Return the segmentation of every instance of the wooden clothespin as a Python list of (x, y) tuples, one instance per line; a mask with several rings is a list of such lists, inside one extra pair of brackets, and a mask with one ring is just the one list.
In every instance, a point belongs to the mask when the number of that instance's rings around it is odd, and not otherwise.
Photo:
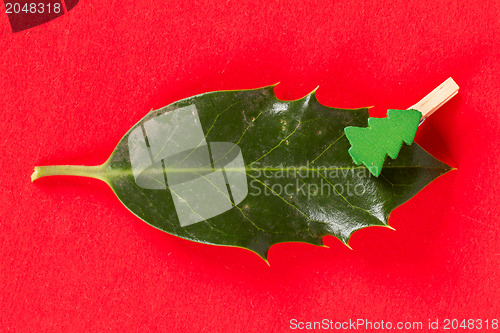
[(420, 111), (422, 114), (421, 123), (443, 105), (458, 93), (459, 87), (454, 80), (450, 77), (433, 90), (417, 103), (408, 109), (414, 109)]

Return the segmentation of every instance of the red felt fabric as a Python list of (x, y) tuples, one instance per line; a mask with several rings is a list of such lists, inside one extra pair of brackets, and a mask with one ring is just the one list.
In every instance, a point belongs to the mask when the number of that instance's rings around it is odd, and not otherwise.
[[(81, 0), (71, 11), (43, 25), (13, 34), (3, 6), (0, 15), (0, 168), (2, 172), (0, 199), (0, 326), (2, 331), (134, 331), (139, 329), (178, 332), (279, 332), (292, 330), (289, 320), (310, 321), (330, 320), (421, 321), (425, 332), (429, 320), (443, 319), (500, 319), (500, 239), (500, 173), (498, 149), (500, 133), (499, 68), (500, 2), (480, 0), (330, 1), (253, 0), (223, 1), (105, 1)], [(123, 207), (106, 185), (96, 180), (72, 177), (48, 178), (31, 184), (30, 175), (35, 165), (60, 164), (101, 164), (127, 130), (150, 110), (192, 95), (213, 90), (254, 88), (280, 82), (275, 91), (282, 100), (300, 98), (319, 85), (317, 96), (324, 105), (343, 107), (373, 106), (372, 115), (383, 116), (387, 108), (408, 108), (451, 75), (461, 88), (460, 93), (419, 128), (416, 141), (438, 158), (457, 168), (434, 182), (391, 214), (390, 225), (397, 229), (371, 228), (354, 233), (348, 248), (331, 236), (325, 237), (326, 248), (294, 243), (274, 245), (269, 252), (270, 267), (256, 255), (244, 249), (210, 246), (179, 239), (148, 226)]]

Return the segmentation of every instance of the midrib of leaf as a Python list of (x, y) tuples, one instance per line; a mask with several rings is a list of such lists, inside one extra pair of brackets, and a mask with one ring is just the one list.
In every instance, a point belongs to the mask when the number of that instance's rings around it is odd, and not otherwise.
[[(129, 176), (133, 175), (132, 169), (113, 169), (109, 167), (109, 162), (96, 166), (68, 165), (37, 166), (31, 177), (32, 181), (43, 177), (52, 176), (77, 176), (93, 178), (101, 180), (107, 183), (114, 178)], [(319, 167), (313, 168), (305, 166), (289, 167), (278, 166), (276, 167), (272, 166), (270, 167), (257, 167), (224, 168), (224, 171), (245, 173), (259, 171), (277, 171), (290, 172), (291, 170), (299, 172), (304, 171), (318, 172), (325, 171), (358, 170), (366, 168), (363, 166), (330, 167)], [(157, 173), (188, 173), (201, 174), (214, 171), (211, 167), (198, 168), (175, 168), (155, 169)], [(442, 167), (436, 167), (416, 165), (401, 165), (395, 166), (389, 165), (382, 168), (387, 169), (395, 169), (418, 168), (433, 170), (442, 169)], [(149, 172), (151, 175), (155, 172)]]

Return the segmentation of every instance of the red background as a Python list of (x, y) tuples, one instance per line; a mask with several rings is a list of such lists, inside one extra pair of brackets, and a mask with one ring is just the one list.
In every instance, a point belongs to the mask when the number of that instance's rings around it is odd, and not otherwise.
[[(82, 0), (73, 10), (46, 24), (13, 34), (3, 7), (0, 17), (0, 143), (1, 150), (0, 291), (0, 325), (4, 331), (57, 331), (161, 329), (167, 331), (289, 331), (289, 320), (345, 320), (363, 318), (373, 321), (422, 321), (426, 326), (428, 319), (500, 319), (499, 165), (498, 148), (500, 133), (499, 70), (500, 2), (483, 0), (325, 1), (106, 1)], [(375, 105), (371, 114), (383, 117), (387, 108), (408, 108), (451, 75), (461, 88), (460, 93), (420, 127), (416, 141), (438, 158), (459, 169), (442, 176), (393, 213), (389, 222), (397, 231), (381, 228), (367, 228), (352, 235), (349, 249), (330, 235), (324, 239), (329, 248), (293, 243), (274, 245), (269, 252), (270, 266), (249, 250), (196, 244), (156, 230), (132, 215), (105, 184), (96, 180), (72, 177), (46, 178), (31, 184), (30, 178), (34, 165), (61, 164), (99, 164), (104, 162), (124, 133), (150, 110), (192, 95), (215, 90), (254, 88), (280, 82), (275, 91), (282, 100), (300, 98), (319, 85), (318, 99), (327, 106), (356, 107)]]

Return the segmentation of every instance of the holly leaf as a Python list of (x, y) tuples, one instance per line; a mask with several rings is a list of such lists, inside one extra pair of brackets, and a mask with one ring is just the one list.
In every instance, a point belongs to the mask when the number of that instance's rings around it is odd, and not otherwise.
[(265, 259), (270, 246), (282, 242), (304, 242), (321, 246), (324, 235), (333, 235), (346, 244), (354, 231), (370, 226), (387, 226), (390, 212), (408, 200), (437, 177), (449, 171), (450, 167), (437, 160), (416, 144), (403, 146), (397, 159), (386, 161), (379, 177), (373, 177), (366, 167), (355, 164), (348, 153), (349, 143), (344, 133), (345, 126), (367, 127), (368, 109), (338, 109), (321, 105), (313, 92), (301, 99), (293, 101), (283, 101), (276, 98), (273, 85), (265, 88), (251, 90), (211, 92), (184, 99), (149, 113), (126, 133), (108, 160), (102, 166), (52, 166), (36, 167), (32, 180), (49, 175), (75, 175), (93, 177), (105, 181), (128, 209), (144, 221), (161, 230), (186, 239), (202, 243), (247, 248)]

